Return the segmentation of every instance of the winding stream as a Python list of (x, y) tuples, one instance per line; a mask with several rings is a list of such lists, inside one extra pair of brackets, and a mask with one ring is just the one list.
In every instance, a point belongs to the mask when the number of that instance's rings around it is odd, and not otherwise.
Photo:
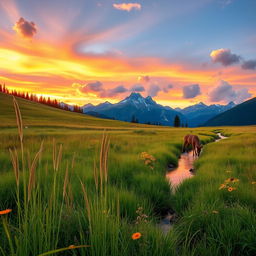
[[(199, 157), (195, 157), (194, 158), (192, 150), (187, 153), (182, 153), (180, 156), (177, 167), (173, 169), (168, 169), (168, 171), (166, 174), (166, 178), (169, 182), (172, 189), (172, 193), (175, 193), (176, 188), (186, 179), (193, 177), (195, 174), (193, 163)], [(163, 232), (166, 233), (169, 231), (172, 226), (172, 222), (174, 222), (176, 217), (175, 213), (173, 214), (168, 214), (164, 219), (163, 218), (159, 224), (159, 225)], [(220, 142), (218, 141), (228, 138), (218, 133), (217, 134), (219, 138), (214, 141), (216, 142)]]

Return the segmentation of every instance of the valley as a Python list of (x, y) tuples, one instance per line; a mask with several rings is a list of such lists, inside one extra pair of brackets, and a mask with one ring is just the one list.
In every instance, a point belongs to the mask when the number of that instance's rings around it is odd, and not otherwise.
[[(232, 255), (236, 253), (243, 255), (252, 255), (255, 251), (255, 232), (252, 228), (255, 224), (255, 157), (255, 126), (233, 127), (174, 128), (130, 123), (95, 118), (52, 108), (17, 98), (23, 123), (23, 139), (21, 143), (17, 127), (12, 96), (1, 95), (0, 108), (8, 107), (9, 112), (1, 112), (1, 144), (0, 159), (1, 163), (0, 196), (0, 209), (13, 209), (7, 216), (0, 216), (8, 221), (8, 229), (11, 235), (11, 241), (6, 238), (6, 229), (1, 226), (0, 231), (5, 243), (1, 243), (1, 250), (11, 255), (38, 255), (52, 250), (63, 249), (62, 255), (69, 255), (70, 250), (76, 255), (162, 255), (215, 255)], [(169, 164), (177, 165), (184, 137), (188, 133), (197, 134), (203, 144), (214, 141), (218, 132), (230, 137), (226, 140), (205, 145), (202, 155), (195, 163), (196, 176), (185, 181), (176, 189), (176, 193), (172, 194), (164, 172)], [(177, 219), (172, 229), (165, 235), (157, 225), (160, 219), (171, 211), (177, 212)], [(131, 239), (136, 232), (142, 236), (138, 239)], [(67, 248), (71, 245), (91, 247), (77, 248)], [(236, 183), (227, 180), (231, 178), (238, 179)], [(236, 234), (244, 232), (241, 245), (241, 237)], [(227, 191), (229, 187), (235, 188), (232, 192)], [(240, 140), (244, 142), (241, 147)]]

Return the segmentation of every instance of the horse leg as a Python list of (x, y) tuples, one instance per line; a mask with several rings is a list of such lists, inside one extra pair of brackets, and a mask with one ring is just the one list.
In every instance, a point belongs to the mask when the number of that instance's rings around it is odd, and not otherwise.
[(195, 145), (193, 143), (192, 148), (193, 152), (193, 156), (194, 158), (196, 153), (195, 149)]
[(184, 153), (185, 146), (186, 142), (184, 141), (182, 149), (182, 153)]

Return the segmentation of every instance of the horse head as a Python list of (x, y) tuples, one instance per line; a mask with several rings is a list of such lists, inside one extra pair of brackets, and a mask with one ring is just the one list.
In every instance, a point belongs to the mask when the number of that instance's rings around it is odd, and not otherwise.
[(200, 145), (197, 146), (197, 156), (199, 156), (203, 147), (204, 146), (200, 144)]

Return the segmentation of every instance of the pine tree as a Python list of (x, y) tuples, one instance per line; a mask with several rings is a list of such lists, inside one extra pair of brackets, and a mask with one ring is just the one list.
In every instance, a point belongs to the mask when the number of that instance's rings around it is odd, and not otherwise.
[(178, 115), (176, 115), (174, 121), (174, 127), (180, 127), (180, 119)]
[(135, 115), (132, 115), (131, 122), (132, 123), (138, 123), (138, 119), (136, 119)]

